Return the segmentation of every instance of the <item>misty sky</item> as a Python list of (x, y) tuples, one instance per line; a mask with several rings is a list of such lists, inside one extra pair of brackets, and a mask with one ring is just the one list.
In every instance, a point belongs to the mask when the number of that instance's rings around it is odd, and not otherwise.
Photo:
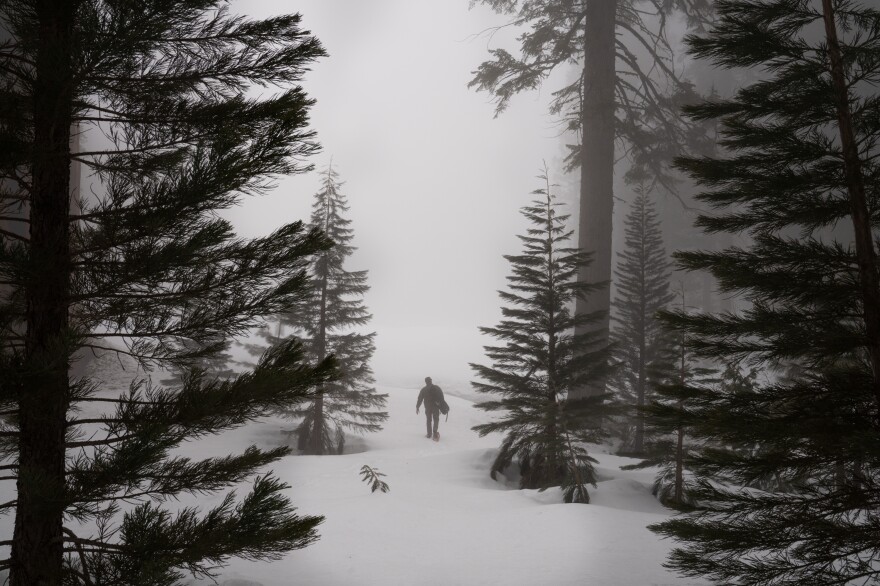
[[(372, 289), (366, 298), (378, 337), (373, 366), (380, 383), (412, 386), (431, 375), (438, 384), (469, 381), (468, 361), (483, 361), (482, 344), (492, 341), (479, 334), (476, 327), (494, 325), (500, 316), (497, 289), (504, 287), (509, 265), (500, 256), (521, 250), (516, 235), (526, 228), (518, 210), (532, 199), (542, 161), (546, 160), (556, 183), (570, 183), (574, 177), (563, 177), (559, 167), (565, 149), (558, 124), (546, 113), (552, 82), (545, 91), (521, 95), (504, 115), (493, 120), (494, 106), (487, 95), (466, 88), (472, 72), (487, 56), (487, 38), (473, 36), (490, 26), (504, 23), (503, 17), (483, 8), (468, 9), (468, 0), (298, 0), (291, 2), (246, 0), (233, 4), (233, 9), (258, 17), (287, 12), (301, 12), (306, 26), (322, 41), (330, 56), (318, 62), (303, 84), (316, 103), (311, 118), (324, 152), (314, 158), (316, 173), (283, 179), (272, 194), (248, 201), (229, 216), (244, 236), (262, 235), (283, 223), (308, 217), (320, 170), (331, 160), (345, 182), (357, 250), (347, 269), (368, 269)], [(509, 46), (513, 31), (505, 31), (492, 42)]]

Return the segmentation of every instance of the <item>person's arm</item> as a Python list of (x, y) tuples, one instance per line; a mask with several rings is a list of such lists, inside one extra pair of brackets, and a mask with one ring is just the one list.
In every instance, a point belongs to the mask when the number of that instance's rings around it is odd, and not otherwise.
[(425, 390), (424, 387), (419, 393), (416, 407), (416, 411), (417, 415), (419, 413), (419, 409), (425, 397)]

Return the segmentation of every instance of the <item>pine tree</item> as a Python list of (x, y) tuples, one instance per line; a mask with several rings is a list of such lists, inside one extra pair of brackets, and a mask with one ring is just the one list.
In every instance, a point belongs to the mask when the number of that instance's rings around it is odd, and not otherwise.
[(333, 382), (322, 385), (313, 400), (284, 411), (286, 415), (300, 421), (297, 431), (298, 447), (307, 454), (316, 455), (331, 453), (342, 454), (344, 446), (344, 430), (366, 433), (378, 431), (388, 414), (383, 410), (387, 395), (376, 393), (370, 362), (374, 349), (375, 333), (361, 333), (358, 328), (367, 325), (371, 317), (363, 303), (363, 295), (369, 290), (366, 271), (349, 271), (344, 268), (345, 262), (355, 249), (351, 244), (353, 237), (351, 221), (344, 216), (349, 209), (346, 196), (340, 190), (343, 184), (331, 164), (323, 174), (322, 187), (315, 195), (311, 220), (312, 226), (323, 231), (334, 243), (330, 249), (316, 256), (312, 264), (308, 293), (302, 297), (294, 310), (281, 317), (280, 327), (293, 328), (295, 337), (304, 342), (310, 360), (320, 362), (332, 354), (338, 362), (340, 376)]
[(616, 343), (616, 355), (622, 363), (618, 376), (620, 383), (618, 393), (625, 403), (634, 406), (632, 444), (626, 447), (638, 456), (644, 450), (645, 433), (644, 414), (639, 410), (649, 399), (651, 385), (650, 374), (655, 371), (670, 343), (669, 337), (655, 315), (673, 300), (670, 290), (670, 261), (664, 247), (660, 224), (653, 205), (649, 200), (646, 187), (642, 182), (635, 190), (636, 198), (625, 221), (625, 250), (619, 254), (620, 260), (617, 272), (615, 308), (617, 312), (613, 319), (618, 325), (611, 334)]
[[(219, 341), (212, 345), (209, 353), (202, 354), (199, 358), (195, 359), (189, 364), (185, 366), (171, 366), (172, 377), (160, 379), (162, 384), (171, 385), (178, 384), (186, 377), (193, 366), (203, 370), (206, 376), (223, 379), (228, 379), (236, 375), (234, 366), (237, 362), (230, 351), (233, 341)], [(190, 344), (186, 351), (193, 352), (200, 352), (205, 349), (196, 344)]]
[[(846, 0), (718, 1), (718, 24), (708, 36), (688, 40), (694, 55), (726, 68), (744, 67), (759, 70), (763, 79), (741, 89), (730, 99), (713, 101), (688, 110), (698, 120), (718, 119), (724, 156), (684, 159), (680, 164), (704, 187), (699, 199), (714, 211), (699, 218), (698, 223), (707, 233), (747, 233), (750, 245), (721, 251), (681, 253), (678, 257), (685, 269), (711, 271), (726, 292), (741, 294), (751, 305), (738, 314), (672, 315), (669, 320), (688, 337), (690, 349), (706, 359), (760, 366), (765, 370), (753, 392), (735, 392), (718, 386), (682, 406), (694, 436), (714, 440), (719, 447), (705, 451), (690, 463), (700, 482), (699, 511), (658, 524), (655, 531), (682, 541), (668, 563), (684, 575), (705, 576), (722, 583), (783, 585), (873, 583), (880, 579), (877, 508), (880, 480), (880, 361), (877, 354), (879, 328), (876, 251), (880, 123), (880, 10)], [(766, 490), (748, 489), (771, 479)]]
[(501, 300), (510, 305), (502, 308), (504, 319), (495, 327), (482, 327), (481, 332), (497, 339), (505, 345), (484, 347), (492, 366), (470, 365), (480, 380), (471, 384), (480, 393), (500, 395), (498, 399), (477, 403), (478, 408), (501, 415), (492, 421), (472, 428), (482, 436), (495, 432), (506, 434), (490, 472), (493, 478), (514, 462), (519, 466), (521, 488), (546, 488), (562, 484), (566, 502), (590, 502), (586, 484), (595, 485), (594, 459), (588, 455), (583, 443), (596, 443), (604, 436), (597, 425), (611, 412), (604, 395), (577, 400), (568, 396), (572, 389), (608, 373), (607, 347), (596, 341), (596, 334), (574, 334), (574, 327), (587, 321), (599, 319), (597, 315), (573, 315), (571, 305), (577, 297), (594, 293), (605, 285), (579, 282), (577, 276), (581, 265), (589, 261), (589, 255), (567, 245), (572, 233), (565, 226), (568, 215), (558, 214), (546, 171), (540, 176), (547, 186), (532, 192), (542, 198), (521, 209), (522, 213), (534, 226), (521, 239), (523, 243), (523, 254), (504, 256), (512, 265), (512, 275), (508, 277), (510, 291), (500, 291)]
[[(651, 366), (650, 384), (653, 390), (651, 401), (638, 409), (650, 431), (643, 447), (642, 462), (620, 467), (625, 470), (655, 467), (659, 469), (652, 488), (652, 494), (665, 505), (680, 510), (690, 510), (696, 505), (693, 477), (689, 470), (689, 463), (704, 446), (705, 441), (697, 442), (687, 433), (692, 422), (682, 407), (686, 403), (693, 403), (705, 394), (706, 387), (719, 383), (715, 370), (700, 365), (688, 349), (685, 336), (670, 336), (672, 343), (664, 346), (656, 361)], [(683, 286), (680, 294), (682, 311), (686, 310)]]
[[(162, 507), (163, 500), (219, 491), (250, 478), (287, 451), (252, 447), (237, 455), (193, 460), (174, 453), (181, 443), (237, 427), (312, 396), (315, 387), (332, 379), (333, 360), (307, 367), (304, 348), (292, 341), (268, 350), (254, 370), (223, 382), (192, 366), (221, 352), (225, 341), (254, 327), (263, 316), (286, 312), (302, 294), (309, 257), (330, 245), (320, 232), (293, 222), (260, 239), (242, 240), (217, 213), (270, 186), (272, 177), (304, 170), (296, 162), (318, 149), (306, 120), (311, 102), (297, 84), (310, 64), (325, 53), (318, 41), (300, 27), (299, 15), (256, 20), (233, 16), (220, 1), (146, 0), (137, 3), (54, 0), (0, 2), (0, 25), (11, 37), (0, 49), (0, 198), (3, 220), (27, 224), (27, 236), (4, 230), (0, 247), (0, 343), (0, 392), (3, 469), (16, 480), (17, 499), (2, 506), (16, 511), (10, 558), (1, 562), (14, 586), (38, 584), (177, 585), (185, 572), (204, 577), (232, 556), (268, 561), (313, 542), (320, 517), (297, 517), (280, 481), (268, 473), (258, 477), (240, 500), (231, 492), (214, 508)], [(145, 369), (180, 367), (188, 371), (178, 385), (164, 387), (141, 377), (122, 393), (71, 373), (73, 364), (93, 351), (127, 353)], [(81, 164), (94, 179), (89, 196), (72, 203), (71, 166)], [(83, 147), (71, 152), (71, 128), (84, 135)], [(250, 98), (253, 86), (276, 89)]]
[[(623, 142), (636, 172), (649, 172), (654, 178), (670, 185), (667, 167), (683, 145), (701, 141), (700, 127), (684, 124), (678, 112), (682, 103), (692, 103), (696, 96), (692, 85), (676, 71), (674, 44), (667, 35), (667, 21), (674, 16), (684, 16), (688, 26), (700, 28), (710, 15), (710, 3), (705, 0), (650, 0), (643, 2), (628, 0), (471, 0), (471, 5), (484, 4), (500, 13), (512, 15), (508, 26), (522, 27), (519, 57), (502, 48), (490, 50), (492, 58), (479, 66), (469, 85), (496, 97), (496, 116), (505, 110), (515, 94), (539, 88), (554, 71), (573, 64), (581, 69), (576, 80), (554, 91), (550, 113), (562, 116), (579, 140), (567, 160), (572, 167), (580, 167), (580, 216), (578, 226), (578, 247), (594, 253), (593, 262), (583, 269), (580, 280), (599, 282), (612, 281), (612, 227), (615, 141)], [(611, 310), (610, 287), (604, 291), (577, 301), (577, 314), (599, 312), (607, 316), (590, 327), (601, 335), (607, 335)], [(575, 391), (586, 394), (603, 393), (605, 382), (597, 379), (590, 388)]]
[[(666, 505), (681, 509), (694, 506), (692, 487), (686, 484), (686, 469), (691, 447), (686, 440), (688, 427), (687, 419), (676, 417), (685, 401), (690, 400), (699, 395), (701, 390), (694, 382), (693, 367), (683, 339), (677, 349), (677, 369), (669, 371), (669, 379), (657, 386), (657, 399), (651, 406), (654, 411), (646, 410), (661, 432), (665, 431), (666, 435), (654, 439), (650, 442), (648, 450), (650, 456), (640, 464), (631, 468), (645, 467), (646, 465), (661, 466), (652, 488), (652, 494)], [(664, 429), (661, 422), (672, 424)]]

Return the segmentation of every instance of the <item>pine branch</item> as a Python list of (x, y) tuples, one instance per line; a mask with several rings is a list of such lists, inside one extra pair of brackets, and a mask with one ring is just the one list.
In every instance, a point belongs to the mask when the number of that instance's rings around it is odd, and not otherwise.
[(371, 485), (371, 492), (373, 493), (379, 490), (384, 493), (391, 491), (387, 483), (380, 479), (386, 475), (367, 465), (363, 465), (360, 471), (360, 474), (364, 482)]

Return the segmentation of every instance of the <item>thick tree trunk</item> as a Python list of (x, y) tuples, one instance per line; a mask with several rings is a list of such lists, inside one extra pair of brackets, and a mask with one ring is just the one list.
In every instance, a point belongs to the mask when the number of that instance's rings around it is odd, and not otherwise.
[(874, 248), (870, 212), (867, 205), (864, 182), (849, 103), (849, 96), (831, 0), (823, 0), (823, 13), (833, 86), (835, 97), (841, 143), (844, 160), (845, 175), (850, 203), (856, 250), (864, 320), (869, 356), (873, 373), (873, 391), (878, 420), (880, 417), (880, 283), (877, 270), (876, 252)]
[[(581, 281), (610, 283), (612, 258), (612, 219), (613, 201), (615, 106), (614, 94), (615, 80), (615, 28), (616, 0), (587, 1), (586, 11), (581, 142), (581, 179), (578, 246), (586, 252), (593, 253), (593, 262), (579, 273)], [(575, 313), (582, 315), (598, 311), (604, 312), (604, 316), (595, 323), (580, 327), (578, 333), (586, 331), (598, 331), (602, 340), (607, 340), (610, 310), (610, 287), (578, 300)], [(575, 396), (590, 396), (604, 393), (605, 384), (603, 380), (575, 392)]]
[(73, 51), (72, 34), (75, 3), (65, 0), (45, 0), (38, 3), (39, 41), (35, 66), (36, 78), (33, 103), (34, 147), (30, 217), (30, 255), (32, 274), (26, 288), (26, 358), (19, 412), (20, 424), (18, 498), (11, 555), (12, 561), (10, 580), (13, 586), (61, 585), (63, 547), (62, 534), (65, 476), (65, 426), (68, 403), (68, 311), (70, 260), (68, 222), (70, 186), (70, 137), (72, 90), (71, 57)]

